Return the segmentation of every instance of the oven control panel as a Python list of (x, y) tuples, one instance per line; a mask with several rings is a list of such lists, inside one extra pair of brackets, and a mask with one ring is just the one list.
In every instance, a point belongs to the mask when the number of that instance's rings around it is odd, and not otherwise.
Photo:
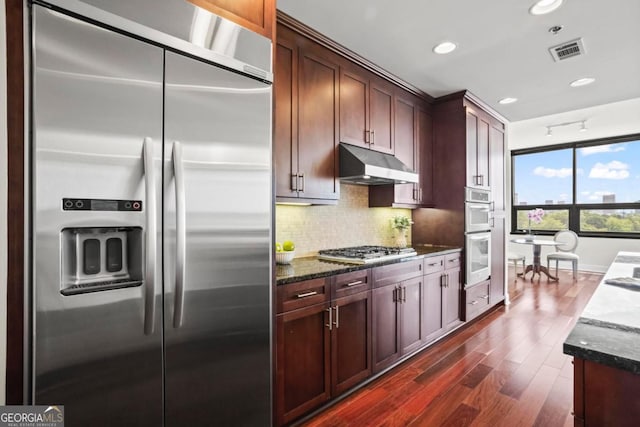
[(142, 211), (142, 200), (119, 200), (97, 199), (69, 198), (62, 198), (62, 208), (66, 211)]

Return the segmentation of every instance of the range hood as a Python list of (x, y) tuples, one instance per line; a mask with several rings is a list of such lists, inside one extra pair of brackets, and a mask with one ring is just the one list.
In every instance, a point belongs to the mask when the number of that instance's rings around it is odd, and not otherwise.
[(392, 155), (343, 143), (340, 143), (340, 180), (347, 183), (365, 185), (382, 185), (395, 184), (418, 183), (419, 179), (418, 174)]

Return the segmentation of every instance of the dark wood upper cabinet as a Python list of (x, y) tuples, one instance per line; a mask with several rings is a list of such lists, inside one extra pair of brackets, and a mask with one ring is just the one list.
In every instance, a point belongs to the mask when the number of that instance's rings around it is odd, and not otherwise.
[(273, 88), (275, 102), (274, 107), (274, 151), (276, 195), (282, 197), (299, 197), (293, 180), (297, 178), (298, 164), (297, 122), (297, 107), (298, 103), (297, 94), (297, 70), (298, 52), (294, 42), (281, 36), (277, 41), (275, 53), (275, 68)]
[(395, 156), (406, 165), (414, 170), (419, 174), (420, 182), (416, 184), (413, 183), (370, 187), (369, 192), (369, 207), (400, 207), (413, 208), (432, 205), (432, 149), (431, 145), (432, 137), (432, 121), (428, 105), (422, 100), (404, 91), (397, 89), (394, 98), (394, 121), (393, 119)]
[[(397, 96), (395, 100), (395, 156), (407, 166), (419, 173), (419, 166), (420, 160), (418, 152), (417, 129), (417, 107), (415, 102), (411, 99)], [(395, 193), (394, 198), (395, 203), (404, 204), (419, 204), (419, 195), (417, 191), (418, 185), (411, 183), (408, 184), (397, 184), (394, 189)]]
[(277, 201), (308, 201), (315, 204), (334, 203), (339, 198), (338, 163), (338, 95), (339, 73), (338, 58), (326, 49), (304, 38), (297, 35), (287, 28), (278, 26), (278, 37), (276, 45), (276, 72), (274, 78), (275, 113), (274, 118), (274, 153)]
[(342, 68), (340, 78), (340, 141), (383, 152), (393, 154), (394, 150), (394, 144), (392, 124), (393, 120), (393, 86), (369, 72), (354, 65), (348, 64)]
[(257, 33), (261, 34), (268, 38), (273, 39), (273, 32), (275, 20), (276, 0), (186, 0), (198, 6), (208, 10), (222, 17), (230, 20)]
[(473, 187), (490, 188), (491, 186), (489, 171), (489, 132), (490, 126), (488, 116), (477, 110), (477, 108), (467, 105), (466, 110), (467, 130), (466, 134), (467, 138), (467, 185)]
[(372, 78), (370, 81), (370, 124), (369, 129), (371, 133), (370, 138), (370, 148), (379, 151), (391, 154), (394, 154), (394, 138), (392, 126), (393, 124), (393, 86), (379, 78)]
[(359, 74), (342, 68), (340, 78), (340, 141), (367, 148), (369, 147), (368, 139), (369, 119), (368, 109), (369, 103), (369, 79)]

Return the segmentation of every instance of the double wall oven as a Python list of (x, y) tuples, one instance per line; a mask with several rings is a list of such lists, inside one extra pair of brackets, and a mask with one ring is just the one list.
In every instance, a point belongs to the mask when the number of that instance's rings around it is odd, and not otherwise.
[(465, 286), (472, 286), (489, 278), (491, 265), (491, 216), (492, 208), (491, 195), (490, 191), (473, 188), (466, 188), (465, 207), (465, 245), (466, 253)]

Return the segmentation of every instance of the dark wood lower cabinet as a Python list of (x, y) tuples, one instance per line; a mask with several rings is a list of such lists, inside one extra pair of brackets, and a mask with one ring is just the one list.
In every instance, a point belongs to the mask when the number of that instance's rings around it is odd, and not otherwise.
[(276, 406), (278, 426), (289, 422), (316, 407), (330, 398), (330, 346), (331, 332), (327, 326), (330, 304), (322, 303), (278, 315), (276, 319), (277, 338), (277, 393), (278, 397)]
[(422, 275), (412, 279), (374, 289), (373, 294), (373, 373), (379, 372), (390, 366), (402, 356), (415, 351), (421, 347), (424, 342), (424, 336), (422, 319), (423, 315), (423, 280)]
[(420, 348), (423, 342), (424, 338), (422, 317), (423, 315), (423, 277), (421, 276), (401, 283), (400, 291), (401, 295), (400, 310), (400, 333), (401, 353), (402, 355), (410, 353)]
[(640, 375), (634, 373), (575, 357), (574, 362), (574, 426), (607, 426), (626, 427), (637, 426), (640, 418)]
[(389, 285), (383, 287), (374, 289), (372, 292), (374, 317), (372, 325), (373, 331), (373, 373), (378, 372), (394, 363), (399, 358), (401, 350), (398, 332), (399, 328), (399, 312), (396, 299), (398, 289), (398, 285)]
[(334, 396), (343, 392), (370, 376), (372, 371), (371, 366), (371, 292), (367, 291), (335, 300), (333, 304), (334, 316), (333, 320), (331, 350), (332, 348), (332, 392)]
[[(372, 373), (371, 354), (371, 335), (372, 297), (368, 271), (344, 274), (330, 279), (314, 279), (278, 287), (276, 326), (276, 425), (287, 424), (368, 378)], [(330, 301), (327, 287), (331, 282), (331, 294), (340, 296)], [(317, 299), (325, 299), (326, 302), (318, 303)], [(362, 288), (362, 292), (350, 293)]]
[(444, 292), (445, 292), (443, 305), (444, 315), (444, 321), (445, 329), (448, 330), (455, 328), (462, 323), (461, 318), (461, 312), (460, 308), (462, 285), (461, 270), (459, 267), (445, 270), (446, 282)]
[(424, 284), (424, 305), (423, 326), (426, 342), (430, 342), (442, 336), (444, 332), (443, 306), (442, 306), (444, 294), (443, 280), (443, 276), (442, 272), (429, 274), (424, 276), (423, 280)]

